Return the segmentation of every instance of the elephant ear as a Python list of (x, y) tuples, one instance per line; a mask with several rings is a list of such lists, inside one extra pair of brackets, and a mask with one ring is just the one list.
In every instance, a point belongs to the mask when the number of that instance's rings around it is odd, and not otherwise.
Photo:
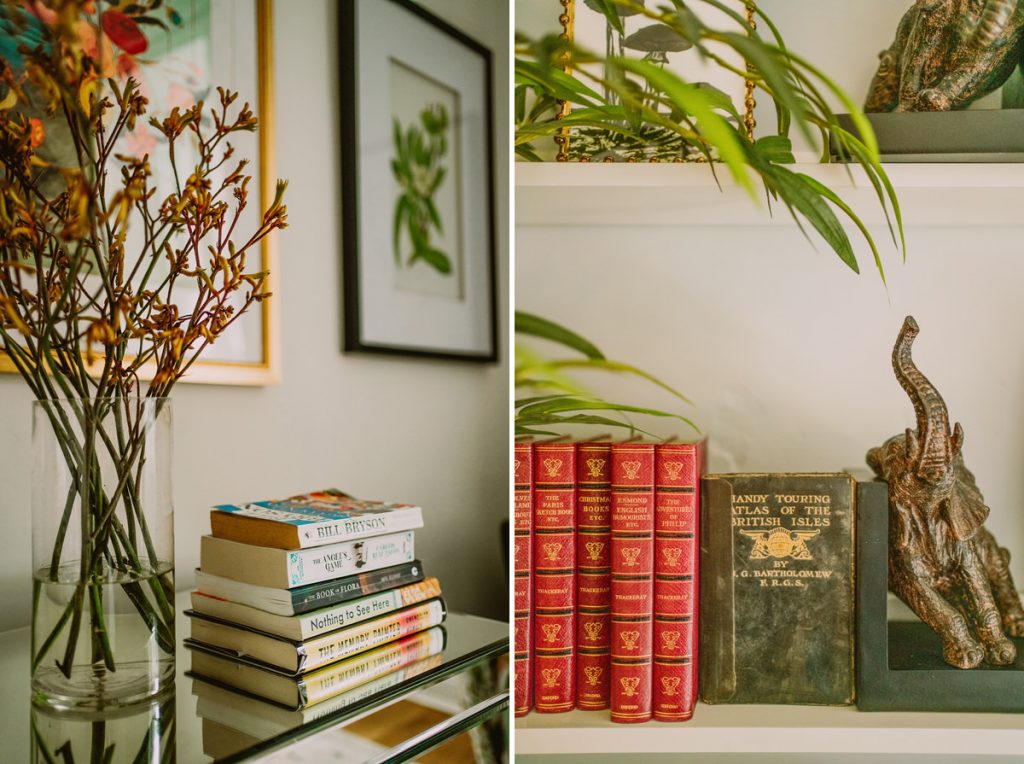
[(990, 511), (977, 485), (973, 474), (964, 466), (962, 458), (958, 456), (953, 465), (956, 478), (954, 487), (946, 508), (947, 521), (956, 539), (962, 541), (972, 538), (988, 517)]

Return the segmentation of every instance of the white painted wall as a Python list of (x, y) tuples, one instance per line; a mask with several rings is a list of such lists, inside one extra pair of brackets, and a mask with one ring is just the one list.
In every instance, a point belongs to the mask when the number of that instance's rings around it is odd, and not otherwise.
[[(484, 365), (341, 354), (339, 118), (336, 3), (331, 0), (275, 3), (275, 38), (279, 175), (288, 179), (289, 228), (282, 233), (280, 266), (275, 293), (282, 319), (283, 382), (263, 389), (182, 385), (175, 390), (175, 486), (178, 587), (190, 588), (198, 560), (199, 536), (209, 530), (208, 509), (213, 503), (281, 496), (326, 486), (337, 486), (360, 496), (415, 501), (424, 507), (427, 527), (417, 534), (418, 552), (430, 574), (440, 577), (451, 608), (504, 619), (508, 615), (499, 524), (507, 515), (507, 442), (508, 349), (505, 345), (508, 286), (507, 124), (508, 10), (507, 0), (424, 0), (421, 4), (494, 50), (496, 176), (502, 364)], [(24, 625), (30, 621), (30, 395), (20, 378), (4, 374), (0, 378), (0, 518), (4, 527), (0, 557), (0, 629)]]

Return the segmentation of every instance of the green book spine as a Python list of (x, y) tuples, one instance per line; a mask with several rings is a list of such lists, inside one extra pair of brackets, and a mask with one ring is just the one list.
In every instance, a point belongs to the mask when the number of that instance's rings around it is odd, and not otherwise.
[(702, 480), (700, 630), (700, 697), (706, 703), (741, 703), (847, 705), (854, 700), (854, 479), (845, 473), (709, 475)]

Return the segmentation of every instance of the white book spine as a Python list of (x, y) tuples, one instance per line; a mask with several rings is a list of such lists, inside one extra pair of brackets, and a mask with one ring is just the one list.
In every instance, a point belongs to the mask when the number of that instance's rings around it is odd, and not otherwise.
[(419, 507), (392, 510), (386, 513), (348, 518), (343, 520), (332, 520), (298, 525), (298, 537), (300, 548), (307, 548), (384, 534), (417, 529), (423, 526), (422, 512)]
[(363, 540), (345, 542), (328, 546), (297, 550), (288, 553), (288, 573), (289, 588), (352, 575), (365, 570), (373, 570), (412, 561), (414, 557), (413, 540), (414, 534), (410, 531), (368, 538)]

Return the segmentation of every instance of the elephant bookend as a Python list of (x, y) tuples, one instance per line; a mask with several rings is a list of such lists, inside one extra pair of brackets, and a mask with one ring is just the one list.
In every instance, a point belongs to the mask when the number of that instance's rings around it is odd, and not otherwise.
[[(867, 463), (879, 480), (858, 485), (858, 590), (857, 705), (863, 710), (907, 710), (1024, 711), (1024, 608), (1009, 572), (1009, 554), (982, 525), (990, 512), (961, 454), (965, 434), (959, 424), (951, 427), (943, 398), (912, 361), (911, 346), (920, 329), (912, 317), (907, 317), (892, 352), (895, 375), (914, 405), (917, 426), (867, 452)], [(887, 621), (886, 591), (891, 590), (921, 621)]]

